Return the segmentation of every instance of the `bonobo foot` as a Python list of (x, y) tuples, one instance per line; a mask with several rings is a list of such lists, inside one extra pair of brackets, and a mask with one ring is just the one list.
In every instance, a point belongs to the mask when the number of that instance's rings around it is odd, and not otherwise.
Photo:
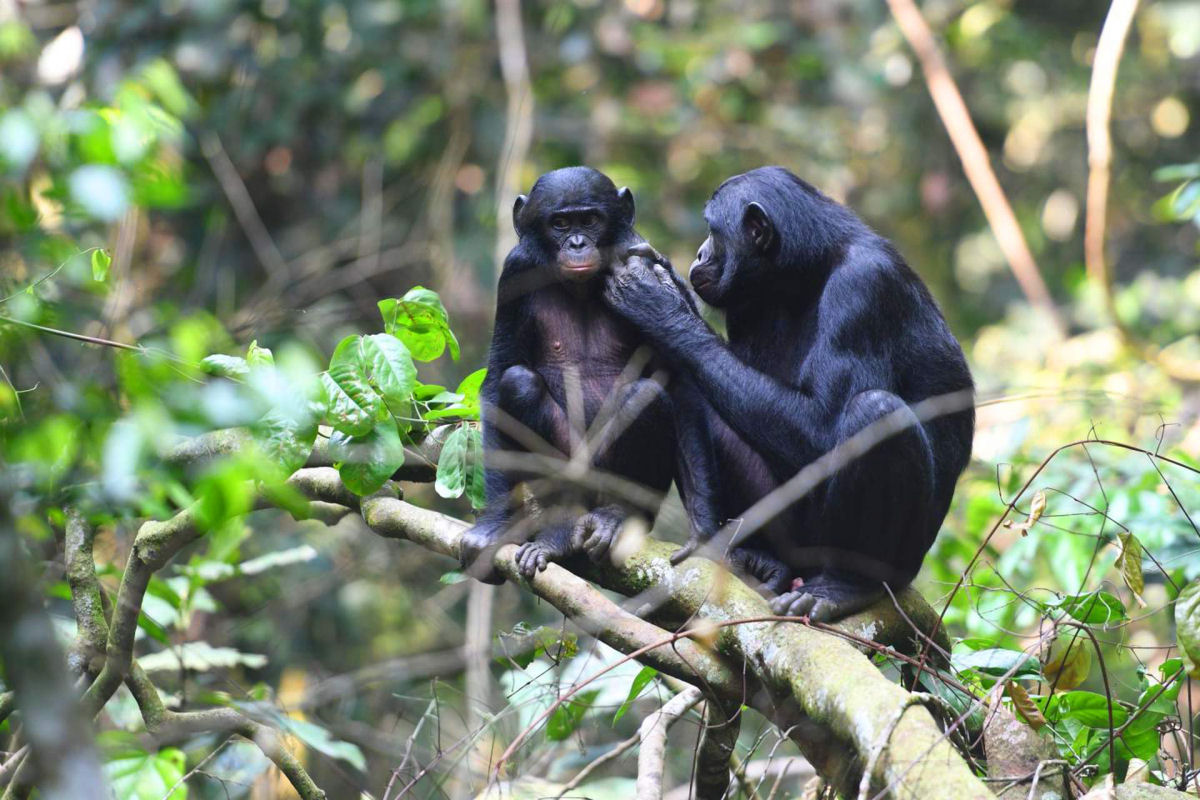
[(819, 575), (772, 600), (771, 606), (774, 613), (781, 616), (807, 617), (814, 622), (831, 622), (862, 610), (883, 595), (881, 588), (825, 575)]
[(543, 532), (535, 539), (522, 545), (516, 553), (515, 560), (520, 574), (527, 580), (531, 580), (537, 572), (544, 571), (549, 563), (560, 561), (571, 553), (570, 543), (572, 530), (568, 525), (558, 525)]
[(727, 560), (736, 573), (754, 579), (757, 583), (754, 588), (761, 594), (770, 597), (781, 594), (792, 588), (791, 571), (782, 561), (761, 551), (745, 548), (736, 548), (729, 553)]
[(478, 521), (474, 527), (463, 533), (460, 542), (459, 557), (460, 565), (466, 574), (484, 583), (496, 585), (504, 583), (504, 576), (494, 567), (494, 556), (497, 548), (502, 539), (504, 524), (502, 520), (485, 520)]
[(575, 523), (570, 542), (574, 550), (584, 550), (593, 563), (599, 563), (608, 556), (612, 546), (620, 532), (627, 515), (624, 509), (614, 504), (598, 508), (581, 516)]

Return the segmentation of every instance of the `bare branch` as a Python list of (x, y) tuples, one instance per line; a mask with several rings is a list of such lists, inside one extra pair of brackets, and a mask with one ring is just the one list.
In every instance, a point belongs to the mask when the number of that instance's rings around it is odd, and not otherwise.
[(1062, 332), (1064, 326), (1013, 211), (991, 165), (988, 154), (973, 123), (968, 109), (929, 27), (913, 0), (888, 0), (893, 16), (921, 65), (932, 100), (963, 166), (966, 175), (1003, 253), (1024, 294), (1031, 304), (1043, 310)]

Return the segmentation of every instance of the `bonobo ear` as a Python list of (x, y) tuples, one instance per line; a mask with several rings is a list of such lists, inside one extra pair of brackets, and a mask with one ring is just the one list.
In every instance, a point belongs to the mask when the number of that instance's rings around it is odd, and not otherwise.
[(628, 222), (632, 225), (635, 215), (635, 204), (633, 195), (631, 191), (628, 187), (623, 187), (618, 190), (617, 194), (619, 206), (626, 217)]
[(775, 229), (764, 208), (758, 202), (750, 202), (745, 208), (742, 222), (743, 230), (750, 239), (756, 249), (763, 253), (770, 248), (774, 240), (775, 234)]
[(519, 217), (520, 213), (528, 201), (528, 195), (518, 195), (514, 203), (513, 210), (513, 222), (514, 228), (519, 234), (521, 227), (519, 223)]

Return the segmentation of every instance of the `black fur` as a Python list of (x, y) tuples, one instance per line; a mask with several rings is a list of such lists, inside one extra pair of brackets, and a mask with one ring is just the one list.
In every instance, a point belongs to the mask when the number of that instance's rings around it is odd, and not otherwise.
[[(885, 417), (903, 429), (845, 465), (779, 516), (744, 539), (729, 560), (780, 595), (773, 604), (777, 612), (828, 619), (854, 612), (878, 596), (884, 580), (898, 591), (916, 575), (948, 509), (956, 481), (968, 462), (973, 434), (972, 381), (964, 356), (928, 290), (890, 243), (870, 230), (855, 214), (781, 167), (766, 167), (729, 179), (717, 189), (704, 210), (710, 233), (691, 268), (691, 282), (702, 299), (726, 312), (728, 343), (716, 335), (659, 276), (661, 269), (634, 258), (611, 277), (605, 294), (610, 306), (649, 338), (675, 371), (692, 379), (716, 413), (710, 423), (721, 479), (717, 518), (733, 518), (848, 438)], [(914, 403), (948, 393), (959, 393), (957, 411), (920, 422), (910, 409)]]
[[(656, 256), (633, 228), (634, 204), (629, 189), (618, 190), (606, 176), (588, 167), (558, 169), (539, 178), (529, 196), (516, 199), (513, 221), (520, 240), (506, 258), (498, 288), (499, 299), (487, 375), (482, 388), (487, 507), (463, 538), (460, 559), (470, 574), (489, 583), (502, 581), (493, 564), (494, 550), (505, 541), (524, 542), (517, 555), (518, 568), (527, 579), (553, 561), (581, 551), (598, 561), (606, 556), (627, 515), (636, 509), (652, 517), (679, 466), (678, 482), (692, 521), (710, 535), (715, 528), (711, 445), (705, 435), (708, 423), (700, 395), (684, 381), (670, 381), (635, 329), (603, 306), (604, 278), (628, 251)], [(507, 457), (545, 448), (561, 458), (570, 457), (593, 427), (591, 456), (583, 471), (591, 479), (614, 476), (642, 489), (643, 503), (632, 501), (629, 493), (601, 487), (583, 488), (577, 481), (498, 463)], [(578, 375), (579, 419), (572, 420), (572, 374)], [(532, 541), (526, 541), (534, 528), (541, 531)], [(638, 358), (644, 366), (627, 369)], [(519, 483), (530, 492), (515, 492)], [(561, 462), (550, 470), (563, 472)]]

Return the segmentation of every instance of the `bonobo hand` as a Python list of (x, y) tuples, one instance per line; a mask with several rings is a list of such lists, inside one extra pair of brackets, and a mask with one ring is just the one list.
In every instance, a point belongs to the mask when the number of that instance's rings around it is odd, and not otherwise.
[(662, 325), (664, 319), (676, 319), (682, 317), (698, 317), (698, 312), (687, 288), (666, 259), (646, 242), (631, 247), (626, 253), (623, 264), (616, 267), (607, 279), (604, 295), (605, 301), (612, 310), (652, 337)]
[(494, 555), (498, 545), (502, 540), (504, 525), (504, 519), (483, 517), (476, 525), (462, 534), (460, 541), (459, 560), (464, 573), (485, 583), (498, 585), (504, 583), (504, 576), (494, 567)]

